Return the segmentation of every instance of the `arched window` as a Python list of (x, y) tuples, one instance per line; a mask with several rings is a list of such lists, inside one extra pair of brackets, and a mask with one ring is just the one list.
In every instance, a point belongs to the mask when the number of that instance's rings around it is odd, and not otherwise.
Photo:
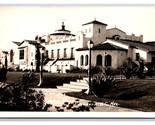
[(83, 63), (83, 55), (81, 55), (80, 60), (80, 64), (82, 67)]
[(10, 51), (10, 62), (13, 62), (13, 59), (14, 53), (12, 49)]
[(98, 56), (97, 54), (96, 65), (102, 65), (102, 55), (99, 54)]
[(105, 58), (105, 66), (111, 66), (112, 59), (111, 55), (106, 55)]
[(88, 64), (88, 55), (86, 55), (85, 58), (85, 66), (89, 65)]

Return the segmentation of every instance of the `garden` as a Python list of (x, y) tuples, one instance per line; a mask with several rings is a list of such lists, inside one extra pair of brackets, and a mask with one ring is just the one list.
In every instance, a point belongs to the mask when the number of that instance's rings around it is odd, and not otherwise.
[[(80, 92), (66, 92), (65, 95), (74, 97), (80, 99), (85, 99), (90, 101), (93, 105), (95, 101), (104, 103), (109, 104), (114, 103), (118, 106), (146, 112), (155, 112), (155, 83), (153, 70), (148, 70), (147, 75), (144, 71), (144, 64), (142, 69), (141, 67), (137, 68), (136, 63), (132, 63), (129, 59), (130, 65), (125, 65), (115, 72), (111, 68), (107, 68), (103, 72), (103, 68), (97, 67), (92, 67), (91, 71), (92, 71), (91, 77), (92, 77), (90, 86), (89, 90), (89, 94), (85, 92), (88, 90), (83, 90)], [(53, 105), (45, 103), (44, 94), (40, 91), (36, 91), (35, 88), (55, 88), (59, 85), (63, 85), (63, 83), (68, 83), (68, 85), (70, 81), (75, 81), (84, 77), (88, 77), (88, 73), (80, 73), (76, 72), (72, 73), (53, 73), (43, 72), (43, 83), (41, 86), (37, 86), (39, 82), (39, 73), (35, 72), (17, 72), (8, 71), (6, 76), (7, 80), (5, 82), (1, 82), (0, 93), (0, 110), (3, 111), (48, 111), (48, 108)], [(76, 108), (74, 106), (74, 111), (89, 111), (89, 107), (80, 106)], [(120, 77), (120, 75), (125, 76), (126, 79), (116, 79), (116, 75)], [(59, 111), (64, 111), (59, 107), (54, 107)], [(62, 105), (65, 107), (67, 104), (65, 101)], [(71, 109), (73, 105), (68, 104), (68, 105)], [(79, 100), (78, 105), (81, 102)]]

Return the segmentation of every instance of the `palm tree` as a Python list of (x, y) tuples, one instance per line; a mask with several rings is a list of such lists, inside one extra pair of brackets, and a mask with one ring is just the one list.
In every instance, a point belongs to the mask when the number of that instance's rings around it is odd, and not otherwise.
[(35, 57), (36, 61), (36, 72), (39, 72), (40, 70), (40, 49), (39, 45), (41, 45), (37, 43), (35, 47), (36, 47), (36, 53)]

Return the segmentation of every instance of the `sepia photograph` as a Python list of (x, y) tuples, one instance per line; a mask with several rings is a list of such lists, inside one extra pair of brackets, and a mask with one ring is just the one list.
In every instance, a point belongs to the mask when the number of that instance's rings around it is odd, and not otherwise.
[(155, 22), (155, 6), (133, 6), (125, 5), (121, 6), (99, 5), (33, 5), (30, 6), (18, 5), (13, 6), (1, 5), (0, 8), (0, 66), (0, 118), (150, 118), (154, 118), (153, 114), (155, 110)]

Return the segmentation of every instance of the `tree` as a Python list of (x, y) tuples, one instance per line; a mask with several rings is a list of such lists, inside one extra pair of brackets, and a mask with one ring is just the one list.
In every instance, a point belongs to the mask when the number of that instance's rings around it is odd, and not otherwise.
[(41, 60), (40, 55), (40, 48), (38, 42), (36, 45), (36, 53), (35, 57), (36, 61), (36, 72), (39, 72), (40, 70), (40, 58)]
[(29, 72), (22, 75), (15, 83), (11, 84), (3, 83), (3, 86), (0, 87), (0, 111), (47, 111), (52, 105), (46, 103), (44, 97), (44, 93), (43, 95), (42, 91), (38, 91), (33, 88), (33, 86), (35, 86), (37, 79), (36, 74), (33, 72)]

